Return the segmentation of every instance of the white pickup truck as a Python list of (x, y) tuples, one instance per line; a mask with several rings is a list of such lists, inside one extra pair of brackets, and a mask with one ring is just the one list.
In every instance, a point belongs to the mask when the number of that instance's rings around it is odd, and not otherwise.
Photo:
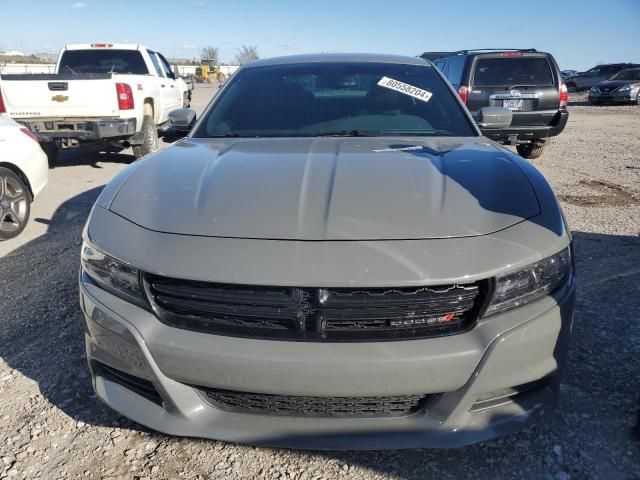
[(0, 114), (7, 114), (37, 135), (51, 163), (55, 162), (58, 149), (74, 147), (82, 143), (93, 143), (100, 146), (132, 147), (136, 159), (158, 149), (157, 128), (168, 124), (170, 111), (190, 106), (192, 85), (175, 76), (169, 64), (161, 54), (141, 45), (101, 43), (66, 45), (60, 53), (54, 74), (13, 74), (0, 76)]

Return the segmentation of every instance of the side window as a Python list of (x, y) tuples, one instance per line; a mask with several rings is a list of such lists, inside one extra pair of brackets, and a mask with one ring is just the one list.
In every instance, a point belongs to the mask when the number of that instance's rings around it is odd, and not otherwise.
[(158, 59), (155, 53), (151, 51), (147, 50), (147, 52), (149, 55), (154, 66), (154, 68), (156, 72), (159, 77), (164, 77), (163, 72)]
[(601, 74), (601, 68), (599, 67), (594, 67), (586, 72), (585, 76), (593, 77), (597, 76)]
[(460, 86), (462, 79), (463, 72), (465, 64), (466, 56), (457, 56), (451, 58), (448, 63), (448, 72), (447, 76), (451, 84), (456, 88)]
[(622, 70), (622, 67), (616, 66), (612, 66), (608, 67), (604, 67), (601, 74), (604, 76), (608, 77), (612, 76), (619, 71)]
[(175, 79), (175, 77), (168, 62), (167, 61), (161, 54), (157, 53), (160, 63), (166, 77), (168, 78)]

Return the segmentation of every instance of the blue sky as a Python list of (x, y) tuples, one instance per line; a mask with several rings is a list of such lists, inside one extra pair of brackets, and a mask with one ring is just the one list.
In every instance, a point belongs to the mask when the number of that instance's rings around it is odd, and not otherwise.
[(414, 55), (430, 49), (436, 51), (484, 47), (532, 47), (552, 52), (562, 68), (586, 69), (600, 62), (631, 61), (640, 62), (640, 0), (529, 0), (523, 3), (491, 0), (476, 1), (386, 0), (326, 0), (315, 2), (310, 0), (232, 1), (196, 0), (151, 1), (101, 0), (64, 1), (54, 0), (0, 0), (0, 51), (13, 49), (28, 53), (57, 50), (66, 43), (99, 42), (123, 42), (142, 43), (163, 52), (166, 56), (186, 58), (197, 57), (201, 46), (210, 45), (219, 47), (222, 61), (230, 62), (241, 44), (257, 45), (261, 57), (323, 51), (396, 53)]

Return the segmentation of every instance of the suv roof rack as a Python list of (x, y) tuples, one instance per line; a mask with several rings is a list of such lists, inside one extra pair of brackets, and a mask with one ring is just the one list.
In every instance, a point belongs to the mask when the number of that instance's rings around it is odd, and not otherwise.
[(479, 49), (469, 49), (461, 50), (451, 53), (454, 54), (461, 54), (472, 53), (483, 52), (504, 51), (514, 51), (526, 53), (533, 53), (538, 51), (534, 48), (521, 49), (515, 48), (483, 48)]
[(441, 58), (449, 56), (466, 54), (469, 53), (496, 52), (505, 51), (509, 51), (527, 53), (537, 53), (538, 51), (533, 48), (524, 49), (510, 48), (483, 48), (481, 49), (469, 49), (447, 52), (431, 52), (427, 51), (419, 55), (419, 57), (432, 61)]

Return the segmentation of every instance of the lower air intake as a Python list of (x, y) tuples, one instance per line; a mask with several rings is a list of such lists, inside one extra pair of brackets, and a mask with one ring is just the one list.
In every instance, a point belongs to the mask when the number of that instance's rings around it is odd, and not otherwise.
[(204, 388), (199, 388), (206, 401), (213, 406), (224, 410), (242, 413), (304, 417), (337, 417), (341, 418), (358, 417), (395, 417), (406, 416), (419, 412), (425, 405), (432, 395), (412, 395), (369, 397), (331, 397), (291, 396), (242, 392)]

